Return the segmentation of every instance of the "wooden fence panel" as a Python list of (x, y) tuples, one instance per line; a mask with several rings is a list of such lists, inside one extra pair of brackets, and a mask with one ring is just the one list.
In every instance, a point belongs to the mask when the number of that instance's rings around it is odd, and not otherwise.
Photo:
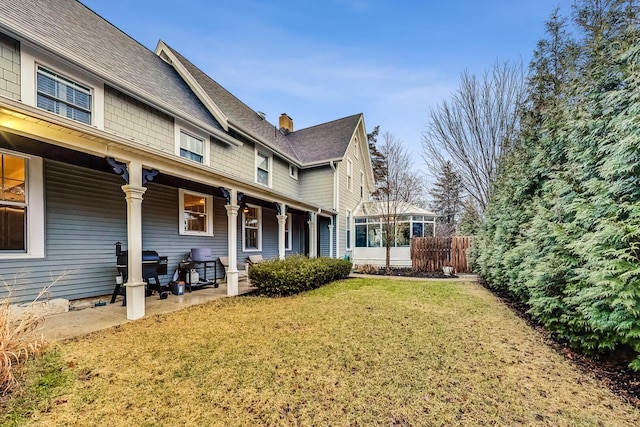
[(411, 241), (411, 257), (413, 269), (420, 271), (436, 271), (441, 270), (446, 265), (451, 265), (454, 269), (454, 273), (466, 273), (470, 272), (467, 260), (467, 252), (471, 244), (471, 237), (465, 236), (456, 236), (452, 237), (436, 237), (414, 238)]

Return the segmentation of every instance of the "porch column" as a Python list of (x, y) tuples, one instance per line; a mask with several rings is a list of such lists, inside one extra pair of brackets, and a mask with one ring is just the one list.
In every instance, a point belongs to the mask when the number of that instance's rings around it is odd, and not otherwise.
[(310, 212), (309, 215), (308, 225), (309, 227), (309, 258), (313, 258), (317, 257), (317, 239), (316, 222), (317, 216), (314, 212)]
[(229, 266), (227, 272), (227, 295), (232, 296), (236, 296), (239, 294), (238, 283), (237, 256), (237, 222), (239, 207), (237, 203), (237, 190), (231, 188), (230, 193), (230, 203), (224, 206), (227, 212), (228, 226), (228, 252)]
[(129, 178), (129, 184), (125, 185), (121, 187), (125, 195), (127, 206), (128, 272), (125, 287), (127, 306), (127, 320), (133, 320), (144, 317), (145, 313), (145, 283), (142, 277), (142, 201), (146, 188), (142, 186), (142, 167), (141, 163), (135, 162), (130, 162), (128, 166)]
[(329, 257), (332, 258), (334, 257), (334, 253), (333, 242), (334, 239), (333, 234), (333, 230), (334, 218), (332, 217), (331, 216), (330, 221), (328, 226), (329, 228)]
[(287, 216), (285, 212), (286, 208), (284, 203), (281, 202), (279, 210), (280, 214), (276, 215), (278, 222), (278, 253), (281, 260), (285, 259), (286, 249), (286, 244), (285, 240), (286, 236), (286, 226)]

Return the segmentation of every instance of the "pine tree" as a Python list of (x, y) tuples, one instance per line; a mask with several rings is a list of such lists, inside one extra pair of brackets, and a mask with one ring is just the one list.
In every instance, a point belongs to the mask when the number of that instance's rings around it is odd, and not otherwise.
[(436, 180), (429, 192), (432, 210), (438, 215), (437, 221), (436, 234), (445, 236), (449, 236), (455, 234), (457, 225), (461, 211), (463, 191), (461, 177), (456, 171), (452, 162), (449, 161), (444, 163), (442, 168), (436, 175)]
[(384, 156), (377, 147), (377, 140), (379, 133), (379, 124), (371, 132), (367, 134), (367, 140), (370, 153), (375, 183), (375, 189), (372, 195), (374, 199), (380, 196), (380, 190), (387, 172), (387, 164)]

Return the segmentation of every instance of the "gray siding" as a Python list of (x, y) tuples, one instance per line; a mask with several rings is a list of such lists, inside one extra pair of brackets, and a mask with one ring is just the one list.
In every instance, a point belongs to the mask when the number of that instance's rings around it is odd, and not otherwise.
[(3, 280), (14, 287), (13, 301), (32, 301), (41, 289), (59, 279), (50, 290), (50, 296), (73, 299), (112, 293), (116, 273), (114, 242), (126, 240), (126, 208), (124, 194), (120, 187), (124, 183), (120, 177), (52, 161), (45, 161), (46, 233), (45, 259), (0, 261)]
[(130, 138), (136, 141), (170, 153), (175, 153), (175, 132), (173, 119), (169, 116), (118, 91), (105, 85), (105, 101), (104, 122), (105, 130)]
[(318, 217), (318, 238), (319, 250), (318, 255), (322, 257), (330, 257), (330, 228), (329, 230), (330, 223), (330, 219), (325, 217)]
[[(242, 214), (240, 213), (238, 219), (238, 238), (237, 243), (238, 253), (238, 257), (237, 261), (241, 264), (245, 264), (247, 256), (260, 254), (266, 259), (274, 258), (278, 257), (278, 224), (276, 216), (276, 210), (262, 207), (262, 251), (242, 251)], [(301, 254), (305, 253), (305, 227), (307, 227), (307, 215), (292, 215), (292, 241), (291, 250), (286, 251), (285, 256)]]
[(20, 46), (19, 42), (1, 33), (0, 34), (0, 95), (8, 97), (17, 100), (21, 100), (21, 88), (20, 84), (21, 68)]
[(297, 197), (299, 193), (298, 181), (290, 176), (289, 169), (289, 162), (274, 156), (273, 159), (273, 188), (281, 192)]
[[(179, 264), (190, 252), (192, 248), (207, 247), (212, 248), (212, 255), (216, 258), (227, 255), (227, 220), (224, 199), (214, 198), (214, 236), (195, 236), (179, 234), (179, 189), (152, 183), (148, 183), (143, 202), (143, 250), (155, 250), (159, 255), (168, 257), (168, 275), (159, 277), (163, 284), (170, 281)], [(217, 277), (223, 277), (224, 273), (220, 264), (217, 263)], [(214, 272), (213, 268), (208, 268), (207, 279), (212, 279)], [(204, 272), (203, 265), (199, 265), (198, 270), (202, 278)]]
[(333, 171), (330, 166), (324, 166), (311, 169), (299, 170), (300, 197), (305, 200), (309, 200), (320, 205), (326, 209), (333, 209), (333, 193), (334, 189), (333, 176)]
[(211, 154), (210, 165), (214, 168), (219, 170), (226, 174), (253, 182), (255, 181), (255, 156), (254, 145), (248, 142), (244, 142), (243, 146), (240, 147), (227, 145), (220, 142), (212, 142), (210, 146), (211, 148)]

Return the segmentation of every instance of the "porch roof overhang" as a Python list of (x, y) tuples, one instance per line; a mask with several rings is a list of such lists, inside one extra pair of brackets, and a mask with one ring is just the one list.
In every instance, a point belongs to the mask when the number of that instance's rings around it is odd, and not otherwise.
[(298, 196), (284, 193), (243, 179), (226, 175), (220, 170), (213, 167), (199, 164), (176, 155), (94, 127), (87, 126), (66, 118), (8, 98), (0, 98), (0, 132), (6, 132), (41, 141), (59, 147), (102, 158), (110, 157), (122, 162), (136, 161), (141, 163), (144, 167), (157, 170), (161, 173), (206, 186), (232, 188), (249, 196), (275, 203), (284, 203), (292, 208), (302, 211), (334, 214), (333, 210), (323, 208), (309, 201), (301, 200)]

